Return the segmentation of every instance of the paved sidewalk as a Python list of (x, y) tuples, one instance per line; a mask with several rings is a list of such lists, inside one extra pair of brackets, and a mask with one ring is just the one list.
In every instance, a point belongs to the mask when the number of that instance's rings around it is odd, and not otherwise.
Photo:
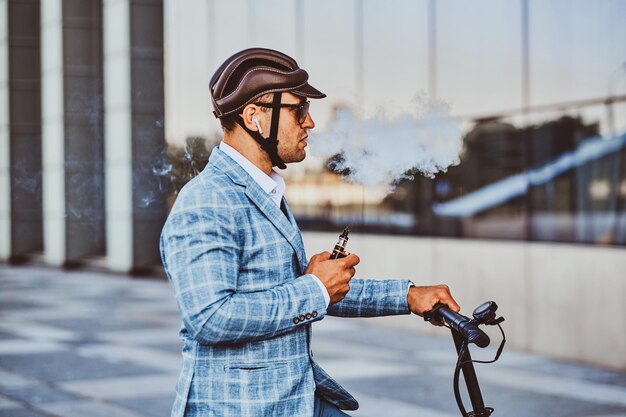
[[(50, 268), (28, 267), (8, 267), (0, 264), (0, 417), (145, 417), (168, 416), (180, 363), (178, 332), (179, 323), (169, 282), (159, 280), (137, 279), (103, 273), (79, 271), (68, 272)], [(317, 360), (356, 396), (362, 406), (353, 417), (451, 417), (459, 415), (452, 393), (452, 377), (455, 355), (450, 338), (418, 335), (356, 320), (327, 317), (314, 326), (314, 350)], [(626, 417), (626, 373), (550, 360), (505, 350), (500, 361), (492, 365), (477, 365), (477, 371), (486, 403), (496, 409), (494, 416), (517, 417), (613, 417)]]

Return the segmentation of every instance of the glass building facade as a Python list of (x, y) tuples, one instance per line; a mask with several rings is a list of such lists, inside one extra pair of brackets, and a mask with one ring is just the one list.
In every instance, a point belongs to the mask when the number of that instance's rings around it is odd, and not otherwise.
[[(329, 98), (312, 104), (311, 112), (321, 132), (340, 108), (350, 108), (361, 119), (402, 114), (420, 94), (449, 104), (452, 118), (462, 126), (463, 144), (459, 164), (431, 179), (418, 175), (412, 180), (401, 180), (390, 194), (347, 182), (324, 161), (311, 158), (284, 171), (288, 185), (287, 196), (303, 230), (338, 230), (350, 222), (357, 231), (410, 235), (562, 242), (626, 246), (626, 25), (626, 2), (615, 0), (539, 1), (504, 2), (485, 0), (462, 3), (444, 0), (379, 2), (368, 0), (346, 1), (201, 1), (177, 2), (170, 0), (165, 4), (166, 136), (174, 155), (180, 148), (199, 149), (194, 155), (202, 155), (206, 148), (196, 144), (205, 139), (208, 149), (220, 140), (219, 124), (210, 113), (210, 102), (206, 88), (209, 76), (224, 59), (241, 48), (257, 46), (279, 49), (293, 56), (308, 71), (314, 84), (327, 93)], [(380, 139), (394, 147), (393, 133)]]

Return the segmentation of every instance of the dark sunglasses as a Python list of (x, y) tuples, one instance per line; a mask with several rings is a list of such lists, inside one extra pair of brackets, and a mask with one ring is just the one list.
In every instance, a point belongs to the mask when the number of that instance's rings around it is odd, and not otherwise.
[(300, 125), (305, 122), (306, 119), (309, 112), (310, 105), (310, 101), (306, 100), (298, 104), (287, 104), (283, 103), (277, 104), (261, 102), (254, 102), (253, 104), (263, 107), (270, 108), (288, 108), (296, 111), (297, 120)]

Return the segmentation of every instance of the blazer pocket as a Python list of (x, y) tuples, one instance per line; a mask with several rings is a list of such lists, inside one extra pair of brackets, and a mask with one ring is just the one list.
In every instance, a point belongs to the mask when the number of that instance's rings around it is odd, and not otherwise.
[(221, 381), (223, 385), (222, 389), (229, 398), (238, 398), (261, 399), (268, 401), (278, 401), (282, 398), (287, 398), (291, 396), (292, 387), (290, 383), (284, 383), (290, 379), (290, 367), (287, 361), (274, 361), (272, 362), (263, 362), (235, 363), (226, 365), (224, 374), (225, 378)]
[(228, 364), (224, 366), (225, 371), (246, 371), (250, 372), (261, 371), (270, 371), (278, 367), (287, 366), (287, 361), (269, 361), (265, 362), (258, 362), (242, 363), (238, 363)]

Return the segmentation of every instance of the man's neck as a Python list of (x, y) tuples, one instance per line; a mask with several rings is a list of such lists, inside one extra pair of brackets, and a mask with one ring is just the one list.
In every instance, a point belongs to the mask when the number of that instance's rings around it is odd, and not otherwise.
[(272, 170), (272, 165), (269, 156), (266, 152), (261, 149), (260, 145), (253, 140), (246, 140), (249, 139), (235, 136), (225, 135), (224, 138), (224, 142), (233, 148), (267, 175), (269, 176)]

